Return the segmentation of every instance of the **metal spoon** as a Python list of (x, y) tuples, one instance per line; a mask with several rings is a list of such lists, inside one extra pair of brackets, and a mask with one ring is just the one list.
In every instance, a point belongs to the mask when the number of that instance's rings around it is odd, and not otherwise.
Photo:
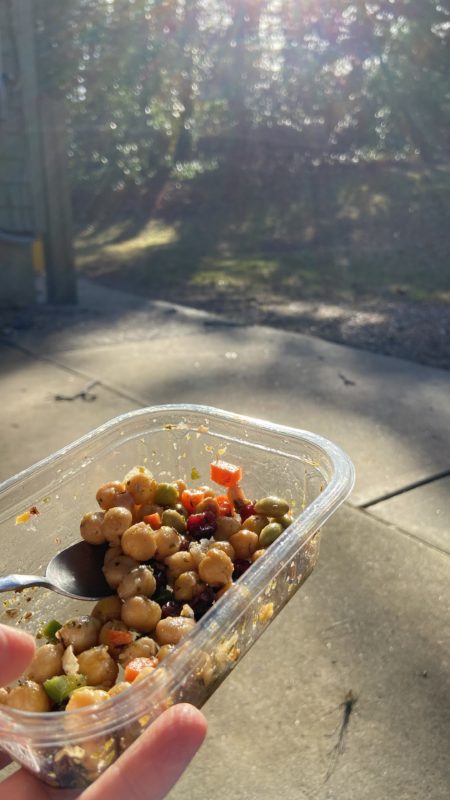
[(107, 584), (103, 574), (102, 569), (106, 546), (102, 545), (98, 546), (91, 545), (82, 540), (58, 552), (47, 566), (45, 576), (23, 575), (13, 574), (0, 579), (0, 592), (15, 591), (34, 586), (44, 587), (71, 598), (86, 600), (98, 600), (113, 593), (112, 589)]

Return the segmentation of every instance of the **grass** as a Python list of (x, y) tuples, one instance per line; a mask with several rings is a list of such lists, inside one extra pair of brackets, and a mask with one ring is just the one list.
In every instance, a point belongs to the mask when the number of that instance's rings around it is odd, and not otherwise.
[(287, 168), (262, 177), (261, 170), (236, 175), (234, 183), (223, 169), (199, 175), (187, 183), (169, 182), (156, 212), (146, 215), (144, 201), (136, 212), (96, 228), (95, 221), (79, 235), (76, 244), (78, 268), (90, 277), (152, 297), (198, 305), (219, 302), (221, 298), (286, 303), (296, 299), (338, 302), (391, 298), (450, 303), (449, 237), (445, 216), (450, 180), (448, 169), (430, 171), (381, 166), (359, 167), (342, 169), (336, 166), (318, 172), (292, 173)]

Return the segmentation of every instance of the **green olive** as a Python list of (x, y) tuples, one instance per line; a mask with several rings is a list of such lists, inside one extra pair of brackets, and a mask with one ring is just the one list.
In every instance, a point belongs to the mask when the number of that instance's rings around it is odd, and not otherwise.
[(179, 496), (177, 484), (159, 483), (155, 492), (154, 498), (154, 502), (162, 506), (174, 507), (178, 502)]
[(281, 517), (288, 513), (289, 509), (289, 505), (286, 500), (275, 496), (269, 496), (257, 501), (254, 508), (256, 514), (264, 515), (270, 517)]
[(283, 527), (280, 523), (276, 522), (271, 522), (263, 528), (259, 536), (259, 546), (265, 548), (271, 544), (280, 536), (283, 531)]
[(185, 517), (176, 510), (171, 508), (165, 510), (162, 515), (161, 520), (163, 526), (167, 526), (172, 527), (179, 533), (184, 533), (187, 527)]
[(286, 514), (276, 519), (277, 522), (282, 525), (283, 529), (285, 529), (289, 527), (293, 522), (293, 516), (290, 514)]

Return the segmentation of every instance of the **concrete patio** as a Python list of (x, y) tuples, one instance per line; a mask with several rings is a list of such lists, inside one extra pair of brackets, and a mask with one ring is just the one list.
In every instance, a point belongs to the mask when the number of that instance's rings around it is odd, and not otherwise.
[[(318, 569), (203, 709), (210, 724), (206, 744), (170, 795), (171, 800), (204, 800), (219, 794), (238, 800), (270, 800), (281, 795), (287, 800), (403, 800), (448, 798), (450, 781), (450, 634), (449, 629), (450, 593), (450, 373), (262, 326), (238, 326), (222, 318), (163, 303), (153, 303), (80, 281), (78, 309), (38, 309), (33, 319), (4, 329), (0, 344), (3, 409), (0, 426), (3, 457), (0, 478), (7, 478), (116, 415), (146, 405), (194, 401), (318, 432), (340, 445), (354, 460), (358, 480), (348, 503), (326, 524)], [(348, 723), (343, 750), (336, 756), (344, 698), (350, 689), (357, 700)], [(81, 396), (88, 386), (95, 397), (89, 402)]]

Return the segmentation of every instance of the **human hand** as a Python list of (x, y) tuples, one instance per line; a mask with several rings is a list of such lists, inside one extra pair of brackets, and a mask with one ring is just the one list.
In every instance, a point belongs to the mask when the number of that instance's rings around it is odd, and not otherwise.
[[(93, 784), (83, 791), (54, 789), (44, 784), (26, 770), (21, 769), (0, 783), (0, 800), (76, 800), (122, 800), (126, 797), (130, 800), (162, 800), (184, 771), (201, 745), (206, 734), (206, 721), (200, 711), (187, 704), (178, 704), (164, 712), (114, 764)], [(0, 686), (8, 683), (24, 671), (32, 658), (35, 647), (32, 636), (0, 624)], [(0, 769), (8, 763), (7, 757), (3, 759), (0, 750)]]

